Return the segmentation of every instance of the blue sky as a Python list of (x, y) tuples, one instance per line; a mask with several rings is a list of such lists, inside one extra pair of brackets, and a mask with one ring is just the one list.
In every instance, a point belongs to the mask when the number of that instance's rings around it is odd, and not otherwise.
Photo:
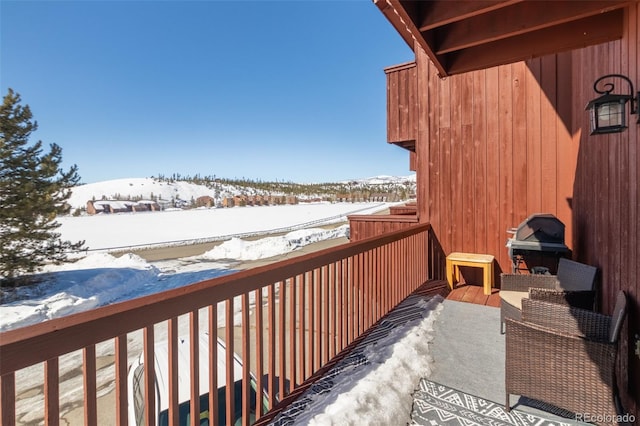
[(32, 139), (62, 146), (65, 168), (76, 163), (84, 183), (121, 178), (179, 174), (309, 182), (319, 182), (368, 177), (381, 174), (410, 175), (408, 152), (386, 142), (386, 87), (384, 67), (412, 60), (412, 52), (371, 1), (170, 1), (148, 0), (0, 1), (0, 88), (4, 97), (9, 87), (15, 90), (30, 107), (39, 126)]

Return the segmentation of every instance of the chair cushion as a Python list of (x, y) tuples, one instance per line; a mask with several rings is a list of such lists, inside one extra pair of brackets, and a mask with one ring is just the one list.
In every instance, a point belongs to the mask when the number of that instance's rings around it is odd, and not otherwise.
[(616, 303), (611, 319), (609, 330), (609, 341), (612, 343), (616, 343), (626, 315), (626, 294), (621, 290), (618, 294)]
[(507, 303), (521, 310), (522, 308), (522, 299), (528, 297), (528, 291), (513, 291), (501, 290), (499, 293), (501, 299)]
[(592, 266), (573, 261), (565, 258), (560, 258), (558, 267), (557, 276), (559, 283), (559, 289), (570, 291), (590, 291), (594, 290), (595, 280), (597, 268)]

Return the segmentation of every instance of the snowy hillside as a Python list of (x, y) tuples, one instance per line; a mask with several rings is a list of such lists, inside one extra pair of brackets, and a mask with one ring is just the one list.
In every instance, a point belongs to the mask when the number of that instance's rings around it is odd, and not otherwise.
[(150, 178), (132, 178), (112, 180), (82, 185), (73, 188), (71, 197), (68, 202), (72, 206), (72, 210), (86, 208), (87, 201), (112, 200), (163, 200), (169, 202), (176, 200), (181, 200), (189, 202), (203, 196), (209, 196), (219, 203), (226, 197), (231, 197), (239, 195), (295, 195), (304, 200), (353, 191), (386, 192), (402, 194), (402, 195), (415, 193), (415, 175), (401, 177), (389, 176), (379, 176), (345, 182), (318, 184), (309, 184), (246, 182), (240, 184), (228, 183), (228, 181), (217, 181), (206, 184), (198, 184), (183, 180), (173, 180)]
[(215, 191), (202, 185), (197, 185), (186, 182), (177, 181), (172, 183), (159, 181), (152, 178), (132, 178), (128, 179), (122, 179), (112, 180), (83, 185), (73, 188), (71, 197), (68, 202), (73, 209), (85, 207), (88, 200), (115, 199), (125, 199), (128, 197), (138, 197), (142, 199), (156, 199), (168, 200), (177, 199), (188, 200), (202, 196), (209, 196), (214, 197)]

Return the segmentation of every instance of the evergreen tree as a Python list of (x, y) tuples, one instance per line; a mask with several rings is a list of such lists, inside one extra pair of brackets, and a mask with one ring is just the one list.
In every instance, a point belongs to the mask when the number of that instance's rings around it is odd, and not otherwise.
[(48, 152), (43, 152), (42, 141), (29, 145), (29, 137), (38, 128), (29, 107), (19, 105), (22, 98), (10, 88), (0, 107), (0, 206), (0, 285), (15, 285), (29, 281), (25, 274), (32, 273), (47, 262), (59, 263), (66, 261), (68, 251), (80, 249), (85, 242), (60, 241), (60, 234), (54, 231), (61, 225), (55, 221), (57, 214), (69, 214), (70, 206), (64, 202), (71, 196), (70, 188), (76, 185), (80, 179), (75, 165), (65, 172), (60, 167), (62, 160), (62, 150), (57, 144), (51, 144)]

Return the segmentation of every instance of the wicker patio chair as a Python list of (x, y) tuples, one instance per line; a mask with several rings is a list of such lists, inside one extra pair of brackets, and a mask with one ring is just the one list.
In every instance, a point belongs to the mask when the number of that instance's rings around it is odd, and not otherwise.
[(614, 421), (617, 413), (617, 390), (615, 369), (620, 331), (625, 318), (627, 307), (626, 295), (621, 291), (618, 295), (613, 315), (609, 316), (573, 307), (527, 299), (523, 300), (522, 321), (506, 318), (506, 350), (505, 354), (506, 408), (510, 409), (509, 395), (514, 394), (549, 404), (577, 414), (586, 413), (604, 416), (604, 424), (615, 424), (607, 421)]
[(557, 275), (521, 274), (501, 274), (501, 285), (499, 294), (501, 301), (501, 333), (506, 318), (521, 319), (521, 304), (523, 299), (527, 298), (562, 304), (592, 310), (595, 302), (595, 281), (597, 268), (592, 266), (573, 261), (565, 258), (560, 258)]

